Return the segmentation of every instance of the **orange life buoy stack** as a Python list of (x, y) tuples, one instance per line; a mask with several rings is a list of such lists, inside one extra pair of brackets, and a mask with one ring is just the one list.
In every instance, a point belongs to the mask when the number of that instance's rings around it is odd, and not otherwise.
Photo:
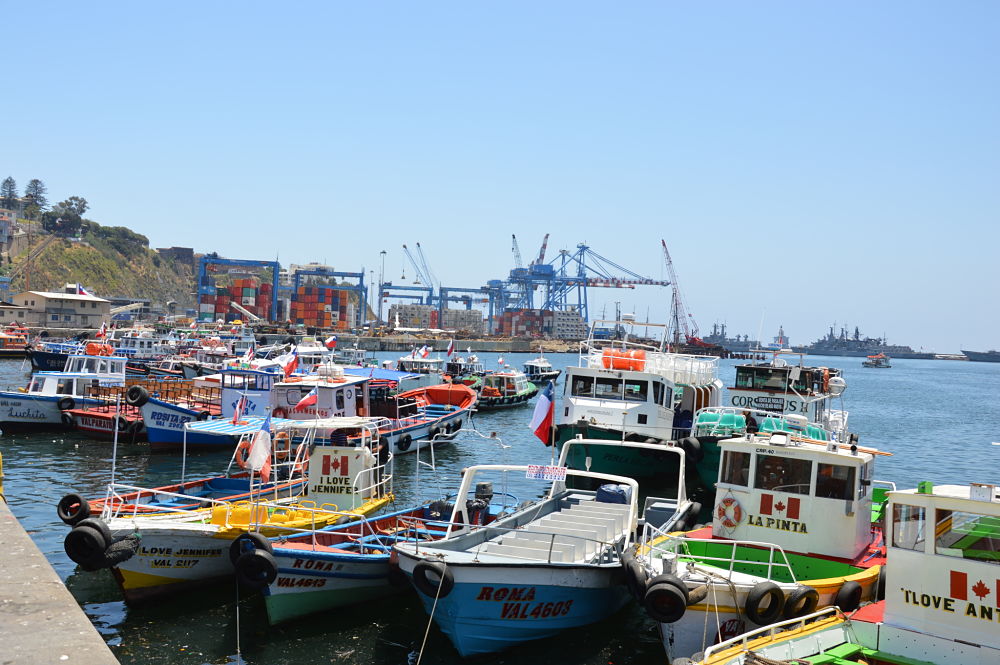
[(107, 344), (103, 344), (94, 342), (88, 342), (85, 347), (85, 355), (102, 356), (109, 356), (113, 355), (114, 351), (113, 347)]
[(646, 352), (640, 349), (628, 350), (621, 349), (605, 348), (602, 353), (602, 363), (604, 368), (609, 369), (615, 369), (641, 371), (645, 370)]

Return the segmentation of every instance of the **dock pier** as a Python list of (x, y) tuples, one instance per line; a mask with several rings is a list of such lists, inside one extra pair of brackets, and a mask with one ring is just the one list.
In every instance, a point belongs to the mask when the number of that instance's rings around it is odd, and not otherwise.
[(12, 513), (2, 495), (2, 461), (0, 461), (0, 532), (4, 546), (0, 550), (0, 643), (3, 649), (2, 663), (12, 665), (71, 664), (90, 665), (118, 665), (117, 659), (58, 575)]

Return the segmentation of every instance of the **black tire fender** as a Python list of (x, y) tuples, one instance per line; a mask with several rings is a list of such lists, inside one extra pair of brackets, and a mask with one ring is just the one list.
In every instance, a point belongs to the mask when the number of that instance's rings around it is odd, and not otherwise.
[(804, 616), (812, 613), (816, 610), (819, 600), (819, 594), (817, 590), (809, 586), (801, 585), (795, 588), (787, 597), (784, 604), (784, 611), (783, 615), (785, 619), (792, 619)]
[(229, 556), (231, 563), (235, 566), (239, 558), (245, 553), (255, 550), (262, 550), (273, 554), (273, 549), (269, 539), (257, 532), (249, 532), (241, 534), (234, 539), (229, 548)]
[(104, 542), (105, 549), (112, 544), (114, 540), (111, 533), (110, 529), (104, 521), (95, 517), (88, 517), (77, 523), (76, 527), (89, 527), (99, 532)]
[(89, 503), (78, 494), (71, 493), (64, 496), (57, 504), (57, 514), (61, 521), (70, 526), (74, 526), (83, 520), (89, 517), (91, 513)]
[(665, 574), (657, 576), (650, 580), (645, 590), (643, 601), (643, 605), (651, 618), (662, 623), (673, 623), (679, 620), (685, 614), (688, 603), (688, 591), (686, 585), (679, 579), (673, 575)]
[(126, 390), (125, 400), (128, 405), (135, 407), (140, 407), (147, 403), (149, 398), (148, 391), (143, 386), (137, 385), (133, 385)]
[(697, 437), (689, 436), (691, 437), (686, 437), (679, 442), (686, 455), (690, 457), (694, 463), (700, 463), (704, 458), (704, 452), (701, 443)]
[(62, 411), (70, 410), (75, 408), (75, 400), (71, 397), (67, 396), (59, 399), (57, 403), (57, 407)]
[(833, 604), (837, 606), (844, 612), (852, 612), (860, 606), (863, 591), (861, 586), (857, 581), (851, 580), (847, 580), (836, 593)]
[(73, 415), (69, 413), (63, 412), (61, 415), (61, 420), (64, 426), (71, 429), (75, 427), (75, 420)]
[(84, 567), (94, 569), (103, 561), (105, 551), (109, 544), (100, 531), (92, 527), (78, 525), (67, 534), (64, 540), (64, 550), (71, 560)]
[(273, 583), (277, 576), (277, 563), (272, 554), (263, 550), (254, 549), (241, 555), (237, 560), (235, 564), (236, 577), (241, 584), (256, 589), (261, 589)]
[[(762, 626), (771, 624), (782, 615), (785, 599), (784, 594), (778, 585), (769, 581), (759, 583), (752, 588), (747, 597), (744, 609), (748, 619), (754, 623)], [(762, 607), (766, 599), (767, 607)]]
[(118, 415), (115, 419), (115, 427), (118, 432), (125, 432), (129, 431), (130, 422), (122, 415)]
[(412, 438), (409, 434), (405, 434), (401, 436), (397, 443), (397, 447), (401, 452), (405, 452), (409, 449), (412, 442)]
[(626, 586), (635, 600), (641, 603), (645, 594), (647, 579), (647, 575), (645, 570), (641, 563), (634, 556), (629, 550), (623, 558), (623, 567), (625, 575)]
[[(426, 596), (444, 598), (454, 589), (454, 576), (446, 564), (439, 562), (419, 561), (413, 569), (413, 585)], [(439, 579), (436, 581), (428, 577), (429, 573)]]

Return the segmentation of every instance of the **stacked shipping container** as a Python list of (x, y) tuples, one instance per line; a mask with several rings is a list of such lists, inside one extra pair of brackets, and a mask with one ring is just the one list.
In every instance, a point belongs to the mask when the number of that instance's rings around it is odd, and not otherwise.
[(347, 329), (349, 325), (348, 318), (348, 309), (350, 302), (350, 291), (330, 286), (301, 286), (292, 295), (290, 318), (293, 323), (326, 328)]
[(216, 288), (215, 294), (204, 294), (200, 295), (199, 316), (202, 320), (216, 320), (221, 319), (228, 321), (245, 318), (245, 316), (231, 307), (232, 302), (238, 304), (252, 314), (266, 320), (270, 318), (270, 310), (273, 296), (271, 283), (262, 283), (260, 279), (256, 277), (235, 279), (230, 287), (222, 287)]

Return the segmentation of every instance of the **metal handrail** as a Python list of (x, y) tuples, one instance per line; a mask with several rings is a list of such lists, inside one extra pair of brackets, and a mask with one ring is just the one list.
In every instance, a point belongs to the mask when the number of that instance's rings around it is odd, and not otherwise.
[[(787, 570), (792, 583), (797, 583), (797, 578), (784, 550), (779, 546), (769, 543), (745, 540), (714, 539), (708, 540), (666, 534), (658, 528), (647, 524), (643, 536), (643, 546), (651, 553), (656, 551), (662, 554), (673, 553), (671, 569), (676, 569), (676, 563), (682, 559), (695, 562), (715, 562), (728, 563), (728, 572), (731, 576), (737, 564), (756, 565), (767, 565), (766, 579), (773, 579), (773, 568), (782, 567)], [(731, 549), (730, 557), (691, 554), (687, 546), (689, 542), (706, 543), (713, 545), (729, 545)], [(737, 559), (736, 554), (739, 546), (747, 546), (769, 551), (768, 561)], [(657, 535), (662, 536), (665, 540), (654, 545), (653, 541)], [(782, 561), (775, 561), (775, 552), (780, 553)], [(677, 551), (678, 547), (685, 550), (683, 554)]]
[(743, 645), (745, 650), (746, 644), (760, 636), (766, 635), (773, 638), (777, 633), (782, 632), (792, 626), (798, 628), (803, 627), (807, 624), (830, 615), (847, 620), (847, 616), (835, 605), (826, 607), (816, 612), (796, 618), (790, 619), (752, 630), (735, 637), (707, 647), (704, 652), (703, 662), (707, 662), (715, 654), (724, 651), (737, 645)]

